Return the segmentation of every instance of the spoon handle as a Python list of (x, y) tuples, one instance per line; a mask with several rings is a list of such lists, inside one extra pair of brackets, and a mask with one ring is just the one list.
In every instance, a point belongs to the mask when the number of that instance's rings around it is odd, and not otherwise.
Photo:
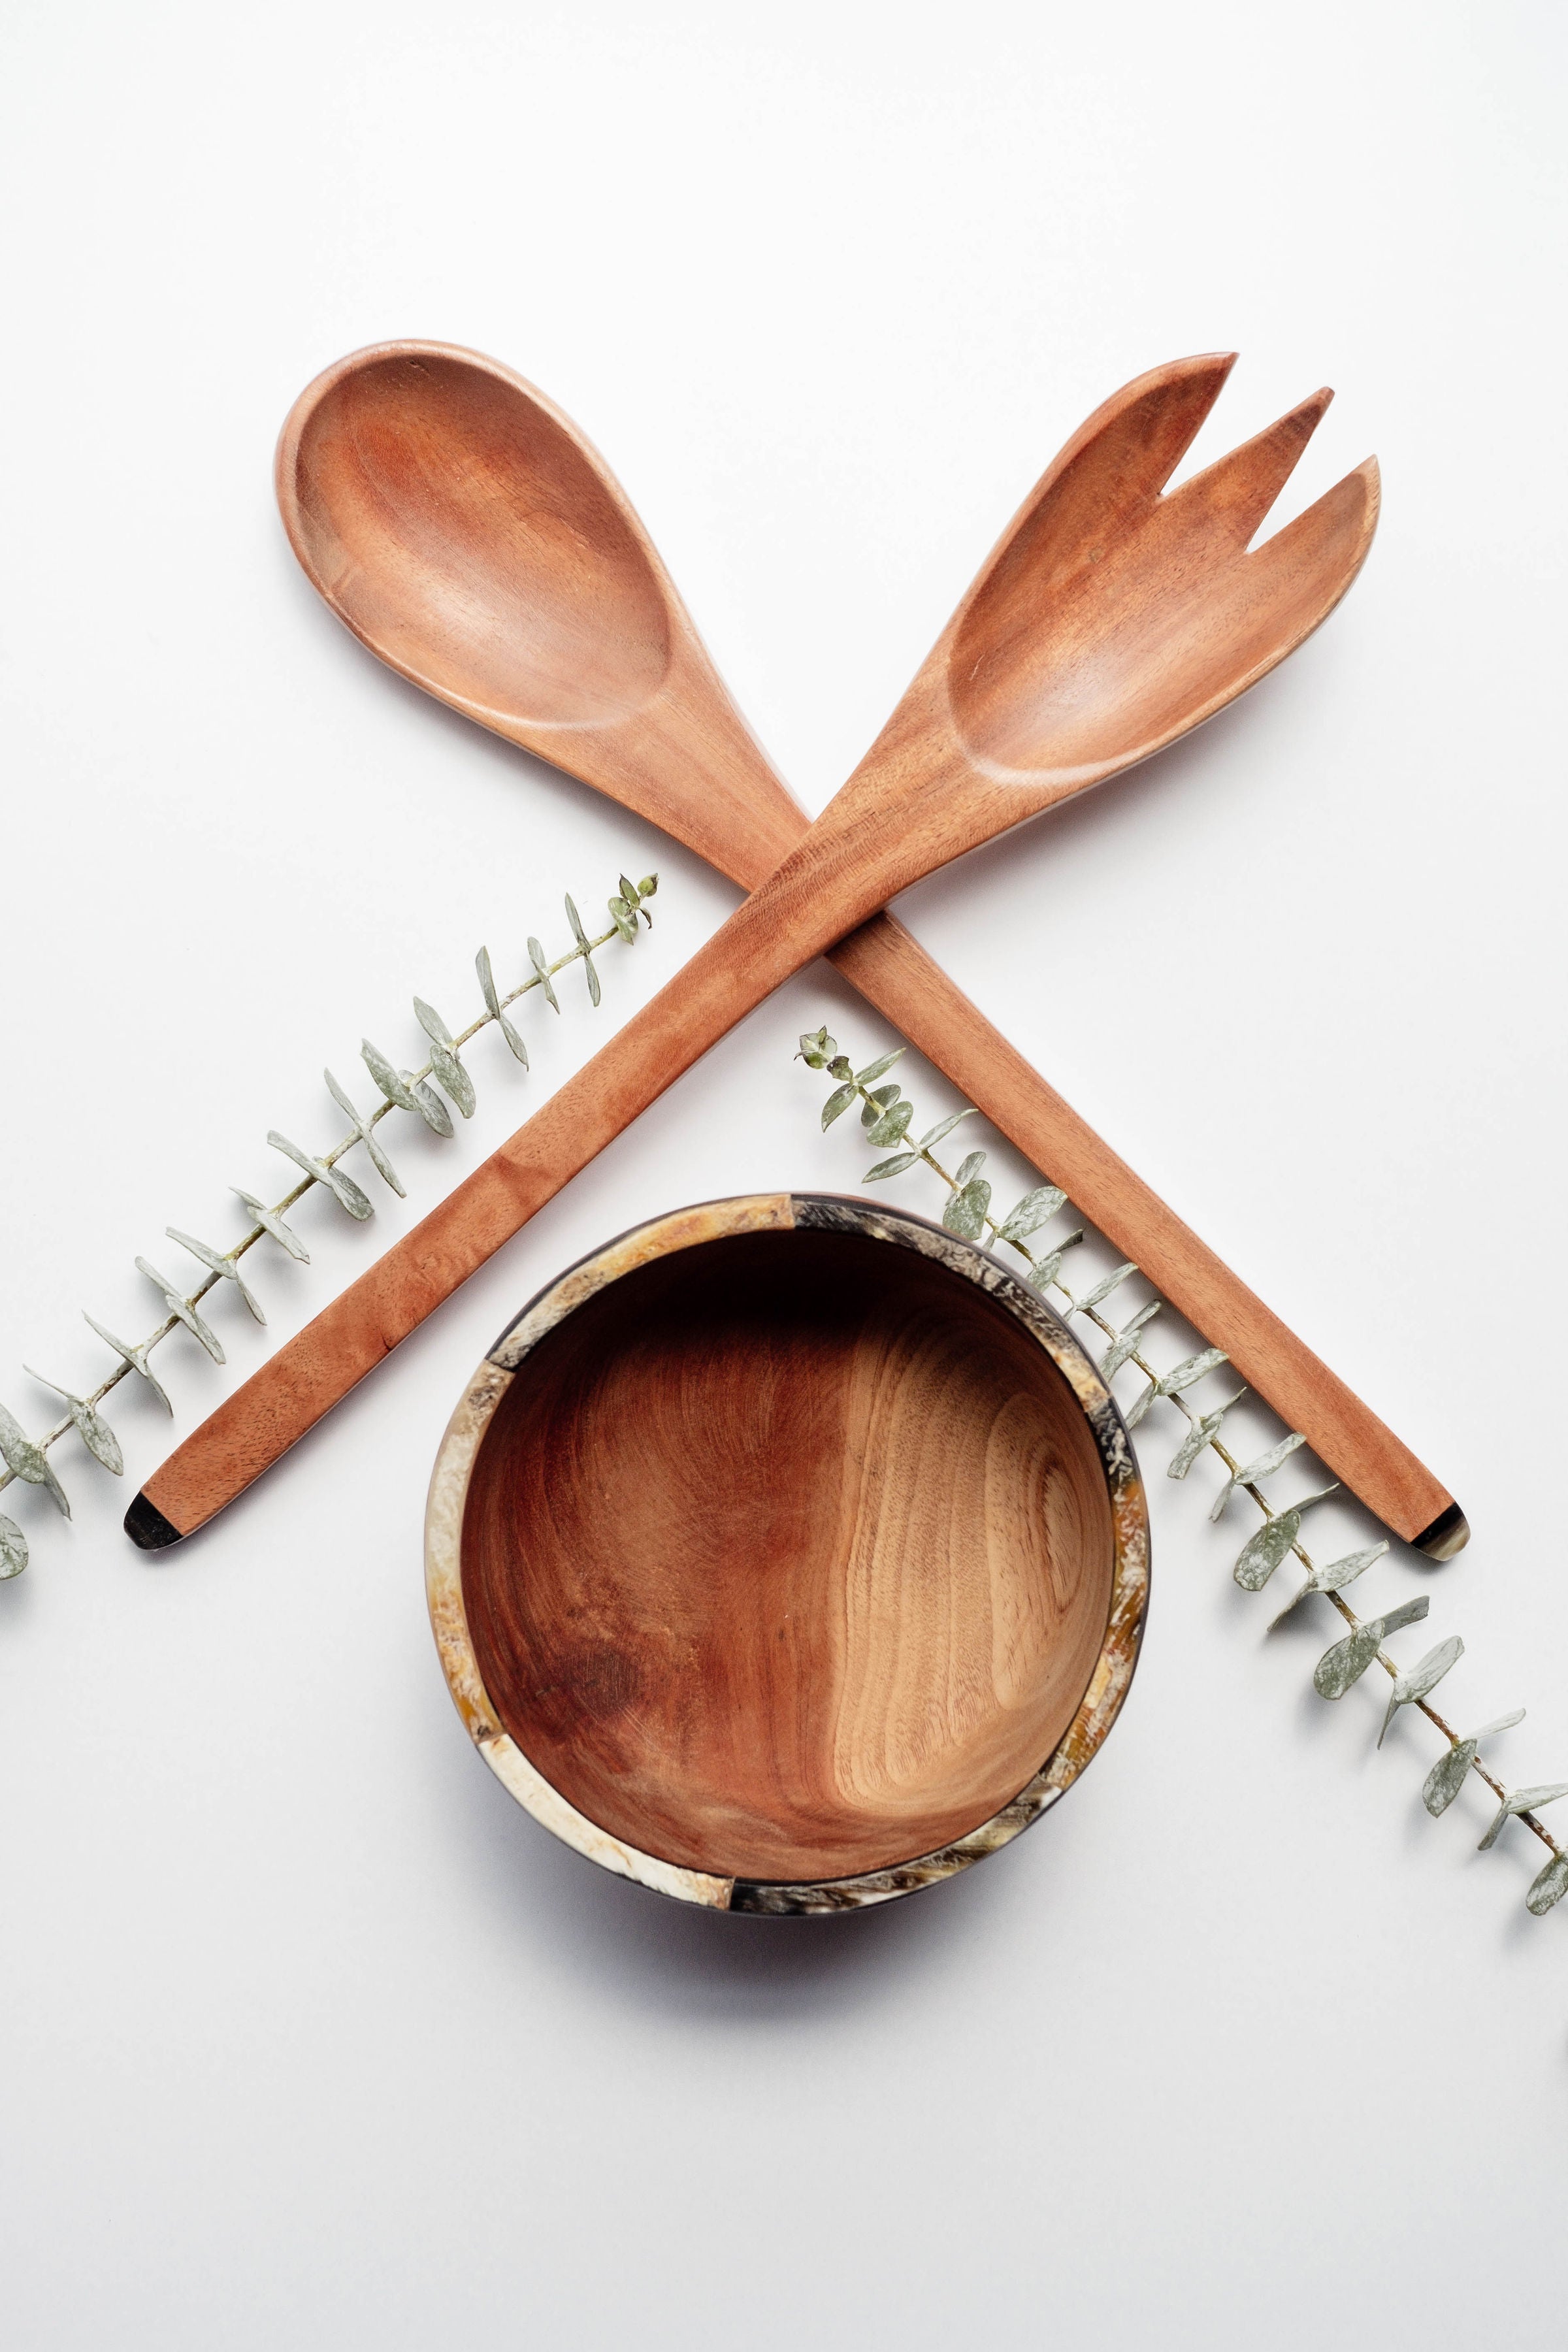
[[(712, 1045), (825, 943), (821, 901), (800, 890), (789, 858), (642, 1011), (478, 1170), (244, 1384), (165, 1461), (127, 1511), (126, 1529), (144, 1549), (163, 1549), (195, 1532), (269, 1467)], [(868, 997), (1099, 1224), (1290, 1426), (1301, 1430), (1324, 1463), (1390, 1529), (1438, 1559), (1458, 1549), (1468, 1530), (1455, 1501), (1403, 1443), (1263, 1305), (1016, 1054), (890, 916), (878, 915), (833, 949), (833, 960)]]

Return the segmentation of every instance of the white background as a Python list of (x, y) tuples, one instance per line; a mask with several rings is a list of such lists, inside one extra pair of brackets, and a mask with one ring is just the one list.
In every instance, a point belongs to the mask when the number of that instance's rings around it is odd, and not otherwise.
[[(391, 1124), (407, 1210), (378, 1188), (378, 1220), (301, 1211), (310, 1268), (255, 1265), (271, 1321), (216, 1307), (230, 1369), (181, 1339), (158, 1360), (178, 1406), (175, 1434), (587, 1056), (721, 919), (732, 893), (593, 794), (463, 723), (382, 671), (320, 607), (295, 570), (271, 502), (271, 447), (295, 394), (356, 345), (399, 333), (492, 351), (542, 383), (616, 467), (743, 708), (812, 808), (866, 747), (1005, 519), (1079, 419), (1130, 374), (1208, 347), (1244, 355), (1194, 464), (1329, 380), (1341, 392), (1281, 513), (1376, 448), (1385, 520), (1363, 581), (1320, 636), (1189, 744), (912, 895), (920, 935), (1109, 1137), (1426, 1455), (1468, 1510), (1475, 1541), (1445, 1570), (1390, 1562), (1363, 1590), (1433, 1596), (1429, 1639), (1468, 1645), (1447, 1688), (1453, 1714), (1530, 1707), (1497, 1760), (1519, 1782), (1568, 1776), (1568, 1594), (1562, 1550), (1563, 16), (1546, 5), (795, 6), (332, 0), (241, 10), (14, 0), (6, 13), (0, 1395), (32, 1427), (47, 1402), (22, 1363), (86, 1384), (103, 1360), (79, 1309), (136, 1337), (155, 1306), (137, 1251), (174, 1270), (169, 1223), (225, 1242), (240, 1230), (226, 1186), (280, 1187), (274, 1123), (321, 1149), (338, 1132), (317, 1072), (368, 1031), (413, 1060), (416, 988), (458, 1024), (481, 940), (514, 979), (528, 932), (656, 864), (664, 878), (651, 939), (605, 956), (599, 1015), (531, 1012), (531, 1079), (476, 1047), (480, 1113), (458, 1143), (428, 1149)], [(789, 1058), (819, 1020), (868, 1055), (880, 1026), (820, 967), (703, 1063), (300, 1450), (201, 1541), (159, 1564), (118, 1529), (171, 1426), (148, 1396), (116, 1392), (121, 1488), (73, 1445), (57, 1454), (77, 1505), (7, 1502), (35, 1545), (31, 1569), (0, 1594), (0, 2325), (21, 2347), (423, 2347), (435, 2344), (1436, 2347), (1561, 2342), (1568, 1908), (1540, 1923), (1521, 1897), (1542, 1851), (1518, 1828), (1476, 1855), (1477, 1787), (1439, 1824), (1420, 1811), (1434, 1747), (1408, 1716), (1379, 1754), (1373, 1682), (1324, 1707), (1309, 1687), (1328, 1612), (1267, 1639), (1274, 1600), (1231, 1586), (1240, 1516), (1212, 1529), (1208, 1470), (1161, 1476), (1169, 1422), (1148, 1423), (1155, 1602), (1142, 1673), (1087, 1780), (1038, 1831), (969, 1876), (881, 1913), (756, 1923), (688, 1914), (562, 1850), (512, 1804), (468, 1747), (433, 1657), (421, 1592), (421, 1502), (450, 1403), (494, 1333), (542, 1280), (643, 1213), (736, 1189), (855, 1187), (858, 1137), (816, 1132), (822, 1090)], [(1366, 1524), (1327, 1511), (1314, 1526), (1325, 1555)]]

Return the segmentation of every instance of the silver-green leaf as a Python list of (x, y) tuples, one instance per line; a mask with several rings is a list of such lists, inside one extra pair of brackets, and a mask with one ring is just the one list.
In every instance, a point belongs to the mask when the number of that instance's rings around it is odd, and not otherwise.
[(1292, 1433), (1261, 1455), (1235, 1472), (1216, 1496), (1209, 1513), (1210, 1522), (1217, 1522), (1224, 1513), (1231, 1497), (1237, 1490), (1258, 1483), (1277, 1471), (1289, 1455), (1307, 1442), (1301, 1433)]
[(1377, 1560), (1387, 1554), (1390, 1546), (1384, 1540), (1310, 1571), (1305, 1580), (1271, 1622), (1270, 1631), (1278, 1628), (1300, 1602), (1315, 1594), (1337, 1592), (1357, 1579)]
[(244, 1281), (235, 1260), (217, 1252), (209, 1245), (173, 1227), (165, 1228), (167, 1237), (174, 1239), (219, 1278), (232, 1282), (240, 1298), (255, 1320), (264, 1326), (267, 1318), (258, 1302)]
[(944, 1118), (931, 1128), (920, 1139), (918, 1148), (921, 1151), (928, 1150), (950, 1133), (965, 1118), (978, 1115), (971, 1108), (965, 1108)]
[(0, 1581), (19, 1575), (26, 1567), (28, 1562), (28, 1549), (22, 1530), (7, 1517), (0, 1514)]
[(184, 1296), (142, 1256), (135, 1259), (136, 1268), (159, 1289), (172, 1316), (195, 1336), (215, 1362), (222, 1366), (226, 1360), (225, 1352), (216, 1336), (196, 1311), (193, 1302)]
[(1143, 1328), (1161, 1311), (1163, 1301), (1155, 1299), (1145, 1304), (1116, 1335), (1100, 1365), (1100, 1376), (1109, 1383), (1137, 1350)]
[(838, 1088), (827, 1100), (824, 1107), (821, 1117), (822, 1129), (825, 1132), (857, 1098), (857, 1087), (852, 1080)]
[(1429, 1596), (1421, 1595), (1388, 1612), (1365, 1622), (1323, 1654), (1313, 1672), (1313, 1683), (1321, 1696), (1328, 1700), (1339, 1700), (1374, 1661), (1385, 1635), (1425, 1619), (1430, 1607)]
[(317, 1182), (326, 1187), (348, 1213), (359, 1222), (369, 1220), (374, 1214), (373, 1203), (360, 1187), (339, 1168), (310, 1155), (277, 1130), (268, 1130), (268, 1145), (280, 1151)]
[(886, 1180), (900, 1173), (918, 1161), (920, 1154), (915, 1150), (907, 1150), (879, 1161), (867, 1171), (861, 1181), (867, 1182)]
[[(554, 992), (549, 968), (542, 948), (537, 939), (530, 937), (526, 944), (530, 959), (547, 1002), (555, 1012), (560, 1013), (560, 1006)], [(821, 1066), (820, 1060), (815, 1066)]]
[(349, 1119), (355, 1137), (363, 1143), (373, 1164), (383, 1179), (399, 1197), (405, 1197), (405, 1188), (374, 1132), (372, 1121), (363, 1116), (328, 1067), (323, 1070), (323, 1080), (338, 1107)]
[(65, 1402), (72, 1422), (89, 1450), (103, 1467), (119, 1476), (123, 1472), (123, 1457), (118, 1442), (112, 1431), (89, 1402), (38, 1374), (30, 1367), (24, 1365), (29, 1376)]
[(855, 1075), (855, 1083), (858, 1086), (868, 1087), (873, 1080), (881, 1076), (902, 1058), (908, 1047), (900, 1047), (876, 1060)]
[(1464, 1653), (1463, 1639), (1453, 1634), (1426, 1653), (1413, 1669), (1396, 1678), (1389, 1696), (1386, 1711), (1376, 1745), (1380, 1748), (1398, 1709), (1424, 1699), (1447, 1674)]
[(1568, 1891), (1568, 1853), (1558, 1853), (1551, 1858), (1531, 1884), (1525, 1899), (1527, 1907), (1534, 1916), (1544, 1916)]
[(1172, 1397), (1194, 1385), (1209, 1372), (1229, 1361), (1226, 1352), (1217, 1348), (1206, 1348), (1185, 1360), (1162, 1377), (1157, 1384), (1157, 1393), (1163, 1397)]
[(912, 1120), (914, 1105), (907, 1099), (893, 1103), (870, 1127), (866, 1139), (874, 1149), (901, 1143)]
[(1085, 1236), (1080, 1230), (1068, 1235), (1047, 1257), (1031, 1262), (1026, 1278), (1031, 1286), (1041, 1290), (1058, 1281), (1065, 1256), (1069, 1249), (1081, 1244)]
[(1244, 1389), (1224, 1405), (1195, 1422), (1185, 1435), (1167, 1468), (1167, 1477), (1178, 1480), (1184, 1479), (1197, 1457), (1211, 1444), (1218, 1433), (1226, 1415), (1246, 1392)]
[(1478, 1851), (1487, 1851), (1493, 1845), (1506, 1822), (1510, 1817), (1526, 1812), (1533, 1812), (1568, 1794), (1568, 1782), (1533, 1786), (1512, 1791), (1506, 1797), (1479, 1845)]
[(14, 1475), (29, 1484), (45, 1486), (63, 1517), (71, 1517), (69, 1502), (42, 1449), (30, 1439), (8, 1411), (0, 1404), (0, 1456)]
[(999, 1228), (998, 1239), (1007, 1242), (1023, 1241), (1059, 1213), (1067, 1205), (1067, 1195), (1058, 1185), (1044, 1184), (1024, 1196), (1008, 1213)]
[(983, 1232), (991, 1196), (991, 1185), (983, 1179), (965, 1183), (959, 1191), (951, 1195), (942, 1212), (942, 1223), (945, 1229), (957, 1236), (971, 1240), (978, 1239)]
[(1097, 1307), (1138, 1270), (1135, 1264), (1127, 1261), (1102, 1277), (1085, 1294), (1074, 1301), (1071, 1311), (1083, 1312)]

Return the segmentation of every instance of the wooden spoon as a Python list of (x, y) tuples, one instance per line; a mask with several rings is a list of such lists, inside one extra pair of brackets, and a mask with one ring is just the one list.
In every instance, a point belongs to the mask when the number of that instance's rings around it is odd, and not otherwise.
[[(954, 855), (1168, 743), (1253, 683), (1325, 617), (1360, 568), (1376, 518), (1376, 470), (1370, 461), (1253, 556), (1245, 551), (1328, 401), (1321, 394), (1168, 499), (1160, 494), (1229, 373), (1228, 355), (1179, 362), (1138, 380), (1091, 417), (1025, 504), (883, 735), (825, 817), (810, 829), (734, 711), (636, 515), (594, 451), (542, 396), (492, 362), (441, 346), (400, 344), (341, 362), (300, 398), (279, 445), (279, 488), (290, 538), (321, 592), (378, 655), (449, 703), (612, 793), (744, 881), (799, 845), (706, 950), (533, 1121), (189, 1439), (133, 1504), (126, 1526), (149, 1549), (191, 1533), (281, 1452), (622, 1126), (772, 987), (890, 895)], [(837, 950), (849, 977), (1047, 1169), (1395, 1530), (1446, 1556), (1467, 1532), (1447, 1491), (1043, 1085), (886, 916)]]

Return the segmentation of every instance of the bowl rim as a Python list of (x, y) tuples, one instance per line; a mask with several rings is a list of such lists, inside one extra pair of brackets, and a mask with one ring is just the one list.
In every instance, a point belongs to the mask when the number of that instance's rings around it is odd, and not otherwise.
[[(453, 1412), (438, 1449), (428, 1492), (425, 1532), (426, 1596), (437, 1651), (450, 1694), (474, 1744), (510, 1793), (547, 1830), (600, 1866), (667, 1895), (710, 1909), (759, 1914), (824, 1914), (880, 1904), (951, 1876), (1011, 1842), (1058, 1800), (1099, 1751), (1126, 1696), (1141, 1647), (1149, 1598), (1150, 1539), (1145, 1493), (1127, 1429), (1108, 1385), (1078, 1338), (1039, 1296), (991, 1253), (917, 1215), (865, 1200), (793, 1191), (731, 1197), (667, 1213), (630, 1229), (576, 1262), (537, 1293), (486, 1353)], [(1110, 1507), (1113, 1552), (1110, 1603), (1104, 1634), (1085, 1693), (1064, 1736), (1025, 1787), (985, 1822), (930, 1854), (852, 1876), (784, 1884), (712, 1874), (668, 1862), (614, 1836), (574, 1808), (535, 1767), (502, 1726), (483, 1683), (467, 1618), (461, 1582), (462, 1528), (470, 1475), (493, 1413), (519, 1369), (546, 1334), (608, 1285), (662, 1255), (746, 1233), (811, 1229), (836, 1231), (907, 1249), (937, 1262), (996, 1298), (1039, 1343), (1068, 1383), (1095, 1439)]]

